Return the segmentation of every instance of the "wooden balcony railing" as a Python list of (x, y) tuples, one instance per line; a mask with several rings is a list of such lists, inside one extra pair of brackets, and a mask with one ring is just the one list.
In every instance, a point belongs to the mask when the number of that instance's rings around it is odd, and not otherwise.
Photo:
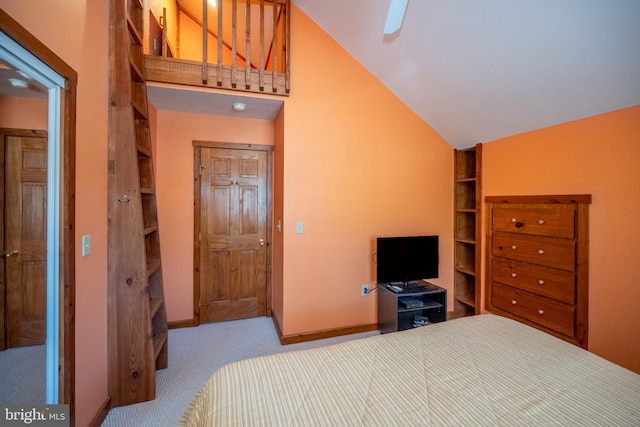
[[(145, 79), (149, 81), (219, 88), (249, 92), (288, 95), (290, 90), (290, 0), (183, 0), (176, 2), (178, 22), (171, 26), (165, 12), (160, 22), (162, 38), (161, 47), (155, 51), (159, 54), (145, 55)], [(167, 47), (167, 27), (176, 32), (177, 46)], [(195, 36), (194, 28), (201, 28), (200, 37)]]

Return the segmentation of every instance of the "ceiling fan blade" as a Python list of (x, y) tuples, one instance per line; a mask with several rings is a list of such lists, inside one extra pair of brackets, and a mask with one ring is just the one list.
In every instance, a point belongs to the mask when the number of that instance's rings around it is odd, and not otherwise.
[(391, 0), (387, 17), (384, 29), (384, 34), (392, 34), (399, 30), (402, 24), (406, 9), (408, 0)]

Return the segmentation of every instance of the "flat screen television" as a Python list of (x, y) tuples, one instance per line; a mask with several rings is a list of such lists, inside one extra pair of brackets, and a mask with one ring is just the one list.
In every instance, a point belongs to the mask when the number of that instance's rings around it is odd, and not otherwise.
[(397, 237), (377, 237), (377, 283), (384, 284), (401, 282), (405, 287), (423, 279), (437, 278), (439, 261), (438, 248), (438, 236), (401, 236)]

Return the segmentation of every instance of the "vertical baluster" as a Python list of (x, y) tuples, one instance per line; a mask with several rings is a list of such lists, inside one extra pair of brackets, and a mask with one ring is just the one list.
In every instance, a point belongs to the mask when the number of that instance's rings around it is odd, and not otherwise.
[(289, 50), (290, 42), (290, 23), (291, 15), (290, 0), (286, 0), (286, 8), (285, 12), (286, 16), (286, 23), (284, 33), (284, 45), (285, 59), (284, 57), (285, 65), (285, 92), (288, 93), (290, 92), (290, 48)]
[(272, 69), (272, 91), (277, 93), (277, 84), (276, 86), (277, 79), (277, 75), (278, 43), (278, 11), (277, 0), (273, 0), (273, 36), (272, 41), (273, 45), (272, 50), (273, 54)]
[(232, 56), (231, 79), (231, 84), (233, 88), (236, 88), (237, 81), (236, 83), (237, 53), (237, 38), (236, 34), (237, 26), (237, 0), (232, 0)]
[(223, 0), (220, 0), (217, 5), (218, 21), (217, 37), (218, 41), (217, 46), (217, 85), (222, 87), (222, 71), (223, 39)]
[(208, 49), (207, 45), (208, 39), (208, 4), (207, 0), (202, 0), (203, 10), (203, 16), (202, 35), (203, 39), (202, 68), (202, 83), (205, 84), (207, 83), (208, 71)]
[(265, 40), (264, 35), (265, 28), (264, 27), (264, 0), (260, 0), (260, 53), (259, 76), (259, 87), (260, 91), (264, 91), (264, 70), (265, 66), (264, 53), (264, 44)]
[(251, 84), (251, 12), (251, 0), (246, 0), (246, 29), (245, 27), (246, 36), (245, 45), (246, 43), (245, 62), (245, 88), (250, 90)]
[(163, 7), (163, 11), (161, 19), (162, 21), (161, 25), (162, 29), (162, 30), (161, 53), (162, 57), (168, 57), (168, 48), (167, 35), (168, 37), (167, 13), (166, 8)]

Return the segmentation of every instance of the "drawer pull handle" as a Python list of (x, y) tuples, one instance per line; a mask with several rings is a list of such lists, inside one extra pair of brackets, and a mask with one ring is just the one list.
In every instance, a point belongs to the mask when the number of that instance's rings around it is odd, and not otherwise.
[(544, 220), (540, 219), (539, 221), (538, 219), (538, 224), (542, 225), (546, 222)]
[(511, 248), (513, 250), (517, 249), (517, 246), (516, 245), (512, 245)]
[(539, 285), (544, 285), (545, 281), (541, 279), (538, 281)]
[(520, 222), (516, 222), (515, 225), (516, 228), (521, 228), (523, 225), (524, 224)]
[(517, 274), (515, 273), (511, 273), (511, 275), (513, 278), (517, 277)]
[(514, 305), (518, 304), (517, 303), (517, 301), (515, 300), (511, 300), (511, 304)]
[(540, 309), (538, 310), (538, 314), (543, 315), (544, 314), (544, 310)]
[(543, 253), (544, 255), (544, 250), (540, 249), (539, 251), (538, 249), (538, 254), (542, 255)]

